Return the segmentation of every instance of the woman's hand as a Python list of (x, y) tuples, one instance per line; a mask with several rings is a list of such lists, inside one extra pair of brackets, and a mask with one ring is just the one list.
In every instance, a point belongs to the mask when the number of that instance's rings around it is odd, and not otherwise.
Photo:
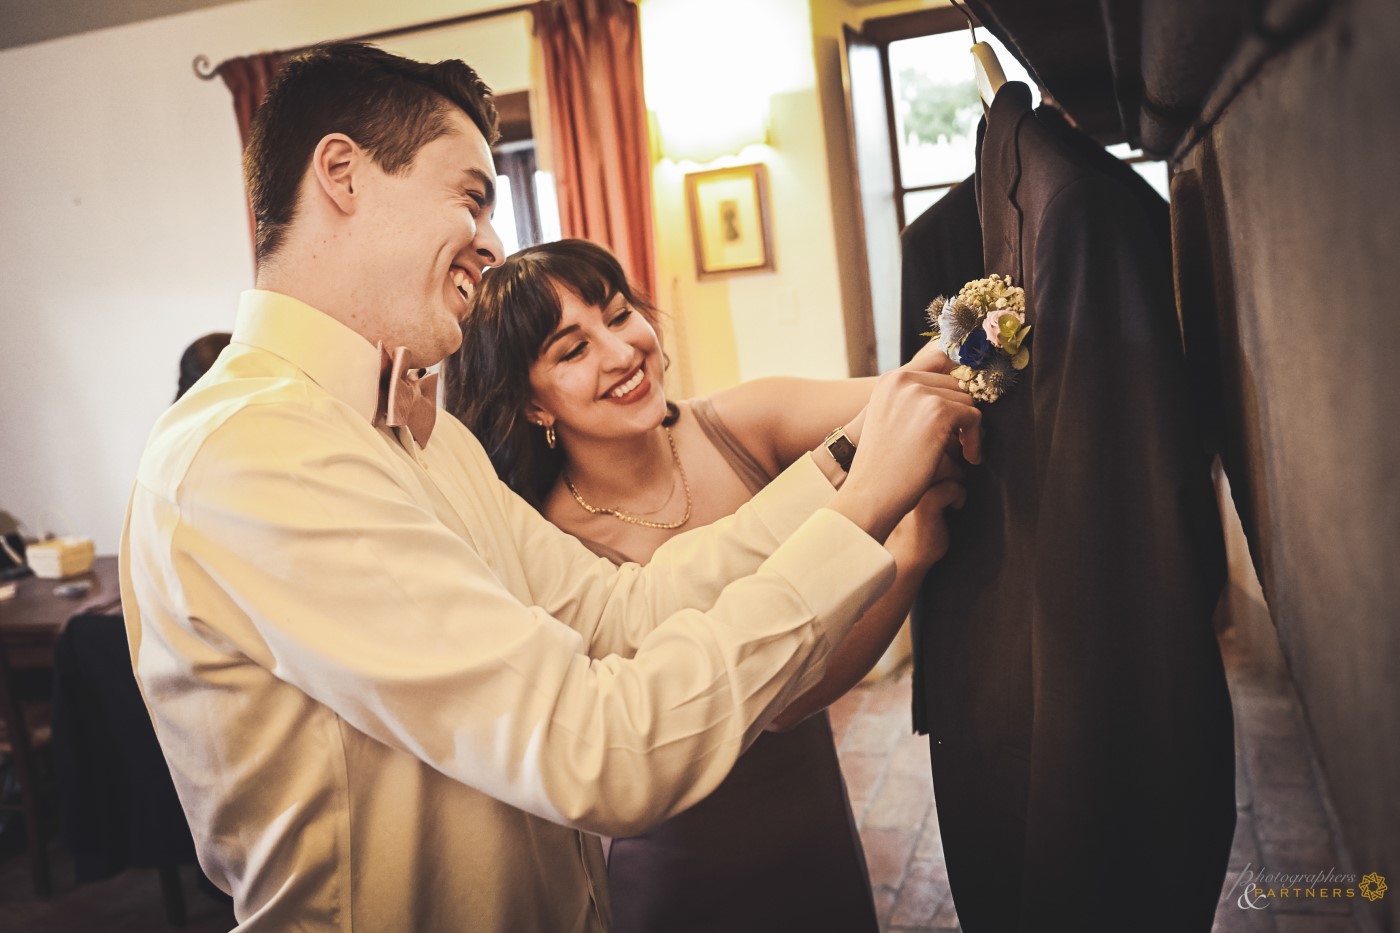
[[(897, 525), (887, 541), (887, 548), (894, 556), (898, 565), (925, 570), (946, 555), (950, 544), (945, 512), (948, 507), (961, 508), (965, 502), (966, 493), (956, 473), (949, 478), (934, 482), (915, 507)], [(951, 463), (951, 458), (944, 457), (945, 463)]]
[(912, 359), (901, 368), (913, 371), (948, 374), (956, 366), (938, 345), (936, 340), (931, 339), (914, 355)]

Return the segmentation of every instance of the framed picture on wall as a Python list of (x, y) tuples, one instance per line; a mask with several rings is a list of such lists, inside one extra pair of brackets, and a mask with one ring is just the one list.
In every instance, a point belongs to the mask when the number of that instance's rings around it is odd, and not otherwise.
[(751, 164), (686, 174), (686, 192), (697, 271), (700, 277), (743, 271), (774, 269), (770, 238), (766, 168), (763, 164)]

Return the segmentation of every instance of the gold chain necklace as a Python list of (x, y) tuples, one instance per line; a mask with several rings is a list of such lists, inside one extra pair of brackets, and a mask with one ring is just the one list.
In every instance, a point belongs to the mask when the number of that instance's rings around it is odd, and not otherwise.
[(574, 485), (566, 470), (562, 474), (563, 482), (577, 503), (585, 510), (591, 514), (609, 515), (621, 521), (644, 527), (662, 530), (671, 530), (682, 527), (690, 520), (692, 512), (692, 497), (686, 474), (678, 454), (672, 433), (669, 427), (664, 427), (675, 467), (679, 473), (686, 500), (685, 514), (678, 520), (673, 522), (655, 522), (611, 508), (596, 507), (586, 502)]

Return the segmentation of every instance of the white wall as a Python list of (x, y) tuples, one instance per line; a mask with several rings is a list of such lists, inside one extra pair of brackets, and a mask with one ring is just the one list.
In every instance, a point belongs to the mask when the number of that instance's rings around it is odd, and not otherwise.
[[(178, 356), (191, 339), (210, 331), (231, 329), (238, 292), (252, 284), (252, 263), (239, 163), (239, 142), (228, 93), (221, 80), (199, 82), (190, 70), (193, 56), (203, 52), (215, 63), (236, 55), (294, 47), (504, 5), (498, 0), (407, 0), (393, 5), (365, 0), (252, 0), (0, 52), (0, 292), (0, 332), (4, 352), (0, 372), (0, 508), (13, 513), (31, 531), (90, 535), (101, 553), (114, 553), (129, 487), (149, 427), (174, 396)], [(384, 47), (420, 58), (463, 57), (499, 92), (529, 87), (529, 17), (518, 15), (388, 41)]]

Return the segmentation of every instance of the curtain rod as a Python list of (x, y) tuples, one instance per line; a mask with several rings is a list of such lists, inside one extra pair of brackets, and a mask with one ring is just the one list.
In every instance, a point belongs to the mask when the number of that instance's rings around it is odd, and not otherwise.
[[(372, 42), (397, 37), (402, 35), (459, 25), (474, 21), (509, 15), (530, 10), (535, 3), (520, 3), (511, 6), (455, 16), (427, 22), (370, 33), (338, 41)], [(203, 80), (210, 80), (217, 76), (223, 64), (211, 67), (210, 59), (201, 53), (195, 57), (192, 64), (196, 76)], [(285, 51), (279, 54), (290, 56), (306, 51), (314, 46), (309, 45)]]

